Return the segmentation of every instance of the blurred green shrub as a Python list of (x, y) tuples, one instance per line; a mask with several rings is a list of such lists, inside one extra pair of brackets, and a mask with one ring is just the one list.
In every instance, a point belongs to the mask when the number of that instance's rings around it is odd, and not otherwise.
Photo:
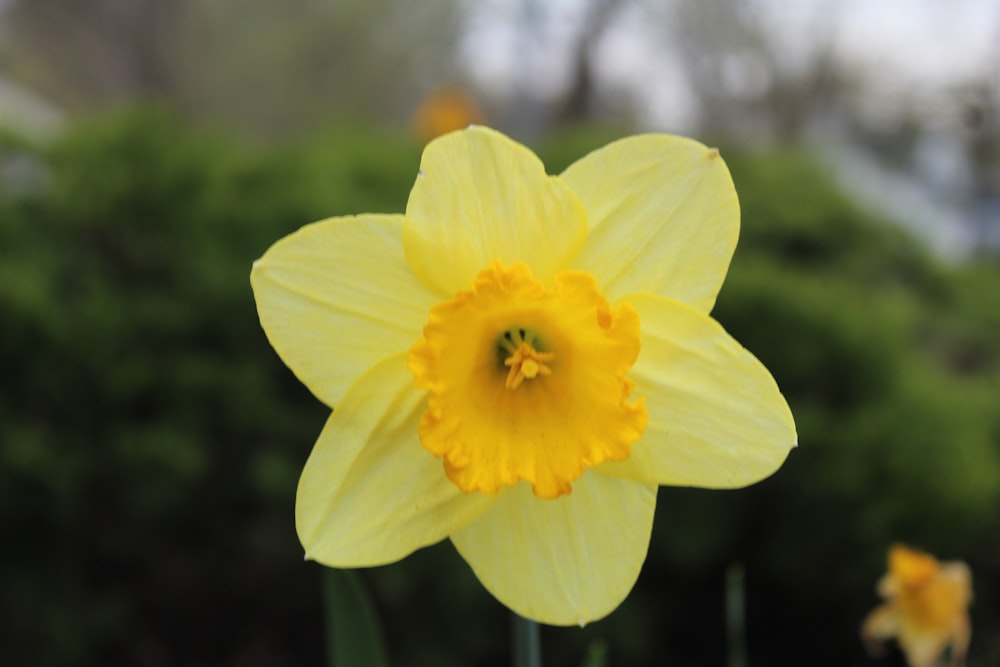
[[(107, 664), (320, 665), (324, 661), (318, 566), (303, 563), (292, 523), (296, 478), (327, 413), (276, 359), (259, 328), (248, 283), (249, 265), (274, 241), (305, 223), (335, 214), (403, 210), (421, 149), (405, 136), (345, 127), (293, 147), (250, 147), (197, 131), (158, 110), (142, 110), (81, 125), (52, 146), (38, 149), (7, 138), (0, 142), (0, 361), (5, 383), (0, 406), (0, 512), (4, 527), (1, 652), (8, 664)], [(990, 264), (948, 269), (933, 262), (910, 239), (850, 204), (809, 156), (795, 151), (727, 155), (743, 205), (742, 241), (714, 315), (772, 370), (796, 414), (801, 444), (774, 478), (735, 492), (662, 489), (650, 557), (634, 593), (614, 615), (585, 629), (544, 629), (546, 665), (580, 665), (591, 646), (606, 643), (609, 665), (722, 665), (725, 654), (722, 600), (725, 567), (736, 560), (746, 565), (750, 660), (767, 665), (863, 665), (856, 627), (870, 604), (886, 546), (898, 539), (971, 563), (981, 601), (1000, 580), (995, 550), (1000, 549), (1000, 422), (995, 400), (1000, 388), (1000, 273)], [(395, 666), (506, 665), (508, 615), (481, 587), (447, 543), (363, 575), (384, 619)], [(612, 137), (608, 130), (583, 130), (550, 138), (540, 152), (554, 171)], [(1000, 622), (998, 607), (979, 604), (973, 621), (983, 627)], [(977, 636), (972, 655), (1000, 649)], [(29, 178), (7, 176), (12, 159)]]
[(46, 188), (34, 194), (7, 193), (0, 201), (0, 357), (5, 389), (0, 411), (4, 445), (0, 457), (0, 510), (8, 534), (2, 556), (7, 586), (2, 601), (5, 664), (183, 664), (232, 662), (259, 643), (280, 663), (315, 654), (319, 645), (288, 642), (304, 624), (319, 638), (322, 626), (313, 597), (318, 588), (316, 573), (302, 567), (292, 519), (296, 476), (327, 413), (287, 372), (272, 353), (258, 326), (248, 280), (250, 263), (274, 241), (306, 222), (335, 212), (404, 201), (417, 148), (375, 136), (366, 141), (355, 134), (326, 138), (322, 151), (311, 145), (293, 152), (255, 152), (191, 131), (167, 113), (149, 110), (85, 124), (45, 151), (20, 148), (16, 158), (36, 160), (45, 169)]

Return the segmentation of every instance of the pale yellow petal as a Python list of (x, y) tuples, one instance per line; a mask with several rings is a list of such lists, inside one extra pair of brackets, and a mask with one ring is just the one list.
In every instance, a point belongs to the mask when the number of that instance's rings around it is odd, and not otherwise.
[(692, 140), (668, 135), (640, 135), (615, 142), (576, 161), (561, 176), (583, 202), (590, 223), (590, 235), (572, 267), (593, 273), (606, 296), (613, 301), (629, 293), (655, 293), (687, 303), (704, 312), (710, 312), (726, 273), (737, 242), (739, 227), (739, 203), (729, 172), (718, 152)]
[(888, 639), (896, 637), (900, 629), (900, 622), (899, 615), (891, 604), (884, 604), (871, 611), (863, 622), (860, 633), (866, 649), (870, 655), (881, 655), (883, 648), (883, 642)]
[(541, 162), (530, 150), (497, 132), (483, 127), (472, 127), (437, 138), (424, 149), (419, 173), (407, 204), (405, 234), (406, 256), (414, 270), (434, 289), (447, 296), (467, 288), (479, 272), (496, 260), (506, 264), (525, 262), (539, 280), (546, 281), (570, 262), (584, 242), (587, 231), (586, 213), (577, 198), (560, 179), (547, 176)]
[(486, 511), (496, 498), (480, 494), (463, 494), (445, 475), (442, 462), (420, 445), (416, 428), (426, 403), (424, 393), (413, 386), (412, 377), (406, 367), (405, 353), (383, 360), (353, 384), (323, 430), (307, 462), (299, 483), (296, 505), (296, 527), (308, 558), (335, 567), (373, 566), (397, 561), (415, 550), (437, 542)]
[(625, 298), (639, 313), (641, 328), (641, 350), (630, 376), (636, 383), (636, 394), (645, 397), (650, 420), (643, 435), (633, 446), (629, 459), (600, 466), (601, 472), (659, 484), (716, 488), (743, 487), (771, 475), (782, 463), (797, 440), (792, 414), (769, 371), (749, 352), (724, 331), (715, 320), (682, 303), (648, 294)]
[(436, 298), (412, 272), (405, 260), (402, 247), (402, 216), (365, 216), (333, 218), (307, 226), (275, 243), (253, 266), (251, 280), (260, 320), (268, 339), (286, 365), (320, 400), (333, 407), (352, 382), (373, 364), (391, 354), (406, 350), (418, 339), (427, 314)]
[[(944, 651), (949, 642), (947, 638), (936, 635), (920, 633), (908, 634), (902, 631), (897, 639), (906, 656), (909, 667), (935, 667), (941, 663), (937, 660)], [(952, 665), (961, 665), (964, 661), (952, 661)]]
[(552, 625), (581, 625), (605, 617), (624, 600), (637, 579), (648, 548), (656, 499), (656, 486), (607, 477), (590, 470), (574, 483), (572, 493), (554, 500), (542, 500), (533, 495), (530, 484), (522, 482), (503, 493), (496, 505), (481, 517), (453, 534), (452, 541), (483, 584), (498, 600), (521, 616)]

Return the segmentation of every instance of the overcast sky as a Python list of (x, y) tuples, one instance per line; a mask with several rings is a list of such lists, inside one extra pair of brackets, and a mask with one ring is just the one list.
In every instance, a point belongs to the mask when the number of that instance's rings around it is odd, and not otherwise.
[[(1000, 1), (990, 0), (756, 0), (772, 43), (793, 62), (822, 38), (831, 40), (836, 59), (855, 72), (862, 72), (870, 85), (882, 90), (938, 89), (975, 77), (991, 76), (996, 86), (1000, 75)], [(470, 16), (462, 53), (466, 71), (475, 83), (505, 96), (523, 86), (542, 96), (559, 91), (569, 76), (570, 48), (581, 28), (587, 0), (484, 0), (469, 7)], [(648, 13), (625, 4), (601, 42), (598, 70), (602, 81), (638, 97), (642, 107), (653, 110), (646, 122), (651, 125), (681, 127), (691, 122), (697, 108), (678, 62), (671, 55), (671, 47), (662, 23), (650, 22)], [(734, 85), (755, 86), (754, 72), (737, 62), (733, 73)]]
[[(994, 0), (843, 0), (836, 2), (818, 0), (799, 0), (798, 7), (831, 5), (837, 9), (836, 43), (838, 55), (846, 61), (876, 69), (885, 69), (887, 74), (935, 84), (941, 84), (978, 73), (990, 66), (996, 74), (1000, 28), (1000, 3)], [(793, 3), (777, 0), (767, 0), (771, 14), (777, 22), (789, 18), (787, 7)]]

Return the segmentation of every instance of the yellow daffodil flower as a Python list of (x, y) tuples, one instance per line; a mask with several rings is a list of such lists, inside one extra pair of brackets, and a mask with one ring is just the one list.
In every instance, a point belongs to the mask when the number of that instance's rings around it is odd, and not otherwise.
[(871, 612), (863, 623), (861, 634), (871, 653), (877, 653), (882, 641), (896, 637), (910, 667), (933, 667), (947, 648), (951, 648), (950, 666), (957, 667), (964, 665), (971, 633), (971, 628), (967, 609), (972, 600), (971, 575), (968, 567), (962, 562), (939, 563), (934, 557), (901, 545), (894, 545), (888, 553), (888, 573), (878, 582), (878, 593), (887, 601)]
[(718, 151), (679, 136), (647, 135), (620, 140), (579, 160), (559, 176), (550, 176), (531, 151), (491, 129), (474, 127), (440, 137), (427, 145), (404, 215), (363, 215), (318, 221), (279, 241), (253, 266), (251, 279), (263, 328), (281, 358), (318, 398), (334, 409), (306, 464), (297, 494), (296, 526), (308, 558), (339, 568), (390, 563), (448, 537), (494, 597), (522, 616), (555, 625), (581, 624), (603, 617), (620, 604), (638, 577), (650, 539), (657, 488), (661, 484), (722, 488), (746, 486), (775, 472), (796, 442), (793, 418), (769, 371), (708, 316), (736, 245), (740, 212), (731, 177)]

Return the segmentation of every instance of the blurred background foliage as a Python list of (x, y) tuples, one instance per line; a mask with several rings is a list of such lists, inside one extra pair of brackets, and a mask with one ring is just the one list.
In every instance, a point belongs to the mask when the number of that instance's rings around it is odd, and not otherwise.
[[(79, 124), (45, 147), (4, 138), (0, 207), (0, 359), (4, 378), (0, 488), (4, 538), (0, 641), (7, 664), (266, 665), (324, 663), (321, 567), (303, 563), (292, 520), (296, 479), (327, 412), (282, 366), (259, 330), (248, 280), (249, 266), (272, 242), (308, 221), (354, 211), (401, 211), (417, 167), (421, 146), (406, 134), (350, 127), (297, 143), (256, 147), (197, 129), (163, 109), (145, 108)], [(611, 665), (719, 665), (726, 657), (723, 599), (726, 567), (745, 567), (748, 650), (755, 665), (880, 665), (864, 656), (856, 634), (861, 617), (876, 602), (873, 587), (889, 543), (899, 539), (969, 563), (975, 576), (973, 665), (994, 664), (1000, 653), (996, 591), (1000, 582), (1000, 415), (995, 407), (1000, 383), (1000, 273), (994, 263), (942, 266), (907, 236), (848, 201), (809, 154), (794, 150), (733, 150), (726, 154), (744, 209), (741, 243), (715, 311), (717, 318), (773, 371), (797, 418), (801, 445), (773, 478), (741, 491), (662, 488), (650, 555), (635, 591), (613, 616), (582, 629), (543, 628), (546, 665), (580, 665), (589, 651), (605, 647)], [(362, 572), (386, 629), (392, 664), (401, 666), (502, 665), (509, 661), (508, 618), (446, 542), (391, 566)], [(612, 129), (586, 128), (554, 134), (536, 146), (552, 172), (613, 136)]]
[[(329, 601), (340, 589), (302, 556), (293, 525), (295, 483), (328, 411), (279, 363), (258, 325), (248, 278), (251, 264), (270, 244), (306, 223), (342, 213), (403, 211), (429, 129), (462, 116), (487, 122), (529, 143), (554, 174), (588, 151), (638, 129), (677, 131), (722, 147), (744, 211), (741, 241), (713, 315), (770, 368), (791, 404), (802, 443), (775, 476), (741, 491), (662, 488), (649, 556), (634, 592), (611, 617), (583, 628), (542, 628), (545, 664), (698, 667), (727, 664), (732, 648), (726, 630), (727, 579), (745, 593), (746, 654), (750, 665), (844, 667), (904, 664), (897, 651), (880, 660), (866, 656), (857, 635), (890, 544), (898, 541), (970, 563), (975, 589), (970, 667), (1000, 665), (1000, 124), (996, 58), (956, 51), (949, 28), (990, 24), (972, 4), (912, 0), (889, 18), (864, 14), (874, 3), (773, 2), (649, 0), (484, 1), (308, 0), (0, 0), (0, 128), (0, 215), (0, 516), (5, 533), (0, 552), (0, 663), (15, 665), (323, 665), (328, 658)], [(359, 572), (383, 625), (391, 664), (401, 667), (509, 665), (510, 619), (446, 542), (390, 566)], [(893, 35), (923, 16), (936, 31), (931, 63), (926, 39), (901, 50)], [(850, 48), (864, 26), (878, 26), (878, 61), (866, 61)], [(974, 63), (944, 76), (932, 64)]]

